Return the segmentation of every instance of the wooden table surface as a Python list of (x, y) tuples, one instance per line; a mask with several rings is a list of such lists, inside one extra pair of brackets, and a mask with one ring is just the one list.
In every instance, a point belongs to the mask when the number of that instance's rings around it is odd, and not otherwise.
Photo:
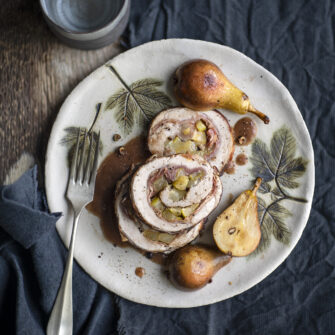
[(63, 45), (50, 31), (44, 20), (37, 0), (2, 0), (0, 8), (0, 108), (0, 184), (2, 183), (8, 170), (19, 158), (23, 152), (31, 153), (40, 166), (40, 171), (43, 172), (45, 155), (48, 139), (52, 126), (62, 102), (75, 86), (92, 71), (114, 56), (122, 51), (118, 42), (102, 49), (91, 51), (76, 50)]

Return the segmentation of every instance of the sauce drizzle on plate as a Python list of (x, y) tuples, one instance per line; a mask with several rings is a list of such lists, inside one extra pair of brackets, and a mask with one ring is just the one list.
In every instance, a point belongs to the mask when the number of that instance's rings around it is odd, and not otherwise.
[(98, 170), (96, 181), (94, 199), (86, 208), (100, 219), (101, 228), (106, 239), (111, 242), (116, 246), (125, 247), (130, 245), (126, 242), (122, 242), (118, 227), (117, 220), (114, 210), (114, 194), (116, 184), (129, 169), (134, 165), (142, 163), (151, 155), (147, 150), (146, 139), (144, 136), (139, 136), (126, 143), (123, 147), (123, 154), (121, 155), (118, 149), (108, 155), (101, 164)]
[(237, 121), (234, 127), (234, 131), (235, 143), (242, 146), (245, 146), (251, 143), (255, 138), (257, 134), (257, 128), (256, 124), (251, 118), (247, 117), (243, 117)]

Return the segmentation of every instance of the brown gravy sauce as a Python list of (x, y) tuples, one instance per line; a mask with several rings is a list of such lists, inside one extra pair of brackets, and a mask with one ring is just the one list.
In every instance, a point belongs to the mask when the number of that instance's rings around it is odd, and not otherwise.
[(256, 123), (250, 118), (248, 117), (244, 117), (237, 121), (237, 122), (234, 127), (234, 133), (235, 143), (238, 145), (245, 146), (250, 144), (255, 138), (257, 134), (257, 127)]
[(118, 229), (117, 220), (114, 210), (114, 194), (116, 184), (126, 172), (130, 169), (132, 165), (144, 162), (150, 155), (147, 149), (145, 136), (140, 136), (133, 139), (123, 146), (122, 154), (120, 154), (120, 150), (110, 153), (101, 164), (98, 170), (96, 181), (94, 197), (93, 201), (87, 206), (88, 210), (99, 218), (101, 227), (105, 238), (116, 246), (122, 247), (131, 246), (126, 242), (122, 242)]
[(244, 153), (240, 153), (242, 154), (237, 155), (235, 160), (237, 165), (241, 165), (240, 166), (244, 165), (248, 162), (248, 158)]
[(230, 160), (226, 165), (224, 169), (224, 172), (228, 174), (234, 174), (235, 172), (235, 165), (233, 161), (234, 160)]
[(137, 276), (140, 278), (142, 278), (145, 273), (145, 269), (142, 267), (137, 267), (135, 270), (136, 277)]

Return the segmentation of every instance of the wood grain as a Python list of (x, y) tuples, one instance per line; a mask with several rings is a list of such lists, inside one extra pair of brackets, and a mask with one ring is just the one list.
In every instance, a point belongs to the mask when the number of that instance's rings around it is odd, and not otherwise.
[(96, 68), (114, 56), (122, 51), (119, 42), (99, 50), (91, 51), (75, 50), (64, 45), (51, 33), (44, 20), (37, 0), (16, 0), (6, 1), (2, 0), (0, 8), (0, 115), (0, 184), (2, 183), (10, 166), (16, 162), (23, 152), (32, 153), (40, 166), (40, 171), (43, 172), (46, 147), (51, 128), (60, 107), (65, 98), (77, 84), (81, 80)]

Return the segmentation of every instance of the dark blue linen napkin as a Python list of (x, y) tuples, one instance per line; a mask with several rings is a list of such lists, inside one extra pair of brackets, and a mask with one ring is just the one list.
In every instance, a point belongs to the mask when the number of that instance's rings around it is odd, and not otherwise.
[[(181, 37), (207, 40), (230, 46), (246, 54), (276, 75), (288, 88), (299, 106), (311, 135), (315, 152), (316, 185), (311, 216), (301, 239), (287, 260), (275, 271), (263, 281), (246, 292), (228, 300), (211, 305), (189, 309), (165, 309), (141, 305), (128, 301), (108, 292), (94, 281), (75, 264), (74, 271), (74, 334), (233, 334), (335, 334), (335, 135), (335, 25), (335, 4), (330, 0), (321, 1), (289, 0), (256, 1), (250, 0), (229, 1), (219, 0), (133, 0), (130, 23), (124, 36), (124, 45), (129, 48), (154, 39)], [(49, 214), (42, 193), (37, 190), (36, 170), (29, 170), (16, 184), (0, 188), (0, 334), (43, 334), (58, 290), (66, 259), (66, 251), (55, 230), (54, 226), (59, 214)]]
[[(11, 185), (0, 187), (0, 330), (0, 334), (44, 334), (50, 313), (58, 290), (65, 265), (67, 252), (55, 229), (55, 224), (61, 213), (49, 214), (43, 192), (38, 190), (37, 179), (37, 167), (26, 172), (18, 181)], [(116, 319), (115, 299), (75, 264), (73, 279), (73, 296), (75, 328), (75, 334), (107, 334), (117, 327), (114, 323)]]

